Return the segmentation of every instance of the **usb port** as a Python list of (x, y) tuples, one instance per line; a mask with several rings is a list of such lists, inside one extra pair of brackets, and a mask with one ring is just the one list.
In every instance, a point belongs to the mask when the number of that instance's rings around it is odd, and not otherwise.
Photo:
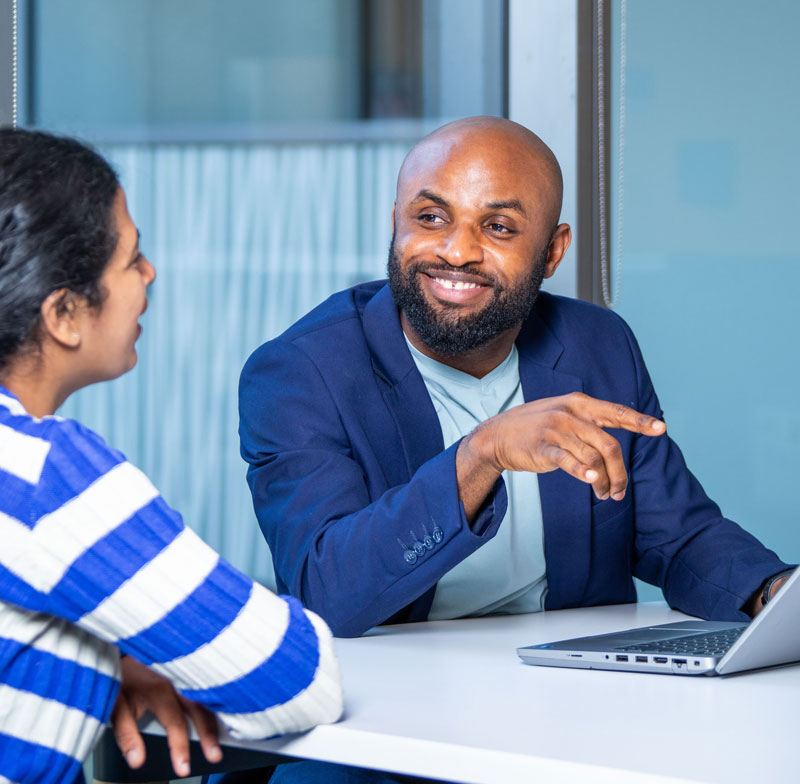
[(616, 655), (616, 661), (619, 662), (627, 662), (629, 658), (627, 655)]
[(634, 660), (638, 663), (647, 663), (649, 657), (645, 656), (636, 656)]
[(653, 657), (654, 662), (659, 664), (663, 664), (668, 662), (668, 658), (666, 657)]
[(677, 665), (686, 665), (688, 660), (679, 658), (674, 658), (673, 657), (672, 662)]

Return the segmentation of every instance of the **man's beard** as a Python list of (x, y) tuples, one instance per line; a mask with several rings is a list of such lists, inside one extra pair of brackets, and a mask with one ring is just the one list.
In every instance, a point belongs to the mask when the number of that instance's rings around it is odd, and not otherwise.
[[(395, 301), (410, 325), (429, 349), (442, 356), (456, 356), (484, 346), (502, 333), (519, 325), (529, 314), (539, 293), (546, 269), (549, 240), (533, 265), (530, 275), (513, 289), (502, 286), (495, 276), (485, 274), (479, 270), (479, 264), (470, 263), (457, 267), (444, 263), (416, 263), (403, 270), (394, 250), (394, 234), (389, 247), (388, 270), (389, 286)], [(418, 272), (431, 273), (436, 271), (465, 272), (480, 278), (482, 282), (491, 287), (494, 294), (488, 304), (478, 311), (462, 315), (458, 304), (439, 303), (437, 308), (430, 304), (423, 293)]]

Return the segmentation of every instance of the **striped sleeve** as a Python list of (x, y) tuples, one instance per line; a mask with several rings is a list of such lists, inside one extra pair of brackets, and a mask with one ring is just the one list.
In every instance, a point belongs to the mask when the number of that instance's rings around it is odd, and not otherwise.
[(16, 431), (44, 443), (38, 451), (31, 444), (29, 465), (17, 474), (19, 483), (35, 482), (34, 503), (26, 505), (20, 495), (12, 493), (0, 500), (0, 564), (0, 599), (71, 621), (81, 629), (131, 655), (170, 679), (184, 695), (214, 710), (235, 738), (259, 738), (299, 730), (338, 719), (342, 706), (338, 669), (328, 626), (294, 600), (276, 596), (226, 563), (183, 523), (179, 515), (167, 505), (145, 475), (87, 429), (72, 421), (54, 420), (39, 423), (31, 421)]
[(81, 780), (81, 766), (101, 734), (117, 695), (119, 674), (119, 650), (65, 621), (45, 614), (28, 611), (0, 602), (0, 776), (5, 781), (56, 784)]

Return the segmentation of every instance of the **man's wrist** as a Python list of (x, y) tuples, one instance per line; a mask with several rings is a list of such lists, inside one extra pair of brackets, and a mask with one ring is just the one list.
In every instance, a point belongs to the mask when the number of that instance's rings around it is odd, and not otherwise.
[(482, 472), (489, 470), (499, 477), (503, 469), (498, 463), (494, 446), (494, 439), (492, 429), (489, 419), (479, 425), (463, 439), (464, 445), (469, 454), (470, 463)]
[(793, 573), (795, 569), (788, 569), (774, 575), (765, 582), (762, 590), (760, 599), (762, 608), (768, 603), (783, 584)]
[(462, 439), (456, 453), (456, 469), (459, 497), (464, 506), (466, 518), (470, 526), (475, 520), (486, 498), (502, 472), (491, 457), (491, 439), (487, 439), (484, 423)]

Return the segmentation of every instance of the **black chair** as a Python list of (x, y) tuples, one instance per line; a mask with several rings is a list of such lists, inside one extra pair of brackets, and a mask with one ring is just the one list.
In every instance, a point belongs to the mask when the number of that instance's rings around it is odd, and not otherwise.
[[(165, 737), (143, 734), (146, 750), (146, 760), (144, 765), (136, 770), (131, 769), (120, 752), (110, 729), (107, 729), (95, 748), (93, 756), (95, 781), (117, 784), (141, 784), (153, 782), (166, 782), (176, 778), (171, 763)], [(276, 765), (294, 759), (282, 755), (223, 746), (223, 761), (214, 764), (207, 762), (197, 741), (190, 741), (190, 761), (192, 776), (208, 776), (212, 774), (226, 774), (221, 781), (225, 784), (265, 784)], [(215, 778), (215, 784), (221, 784), (220, 780)]]
[(274, 767), (234, 771), (215, 775), (204, 776), (202, 780), (202, 784), (264, 784), (268, 782), (274, 770)]

